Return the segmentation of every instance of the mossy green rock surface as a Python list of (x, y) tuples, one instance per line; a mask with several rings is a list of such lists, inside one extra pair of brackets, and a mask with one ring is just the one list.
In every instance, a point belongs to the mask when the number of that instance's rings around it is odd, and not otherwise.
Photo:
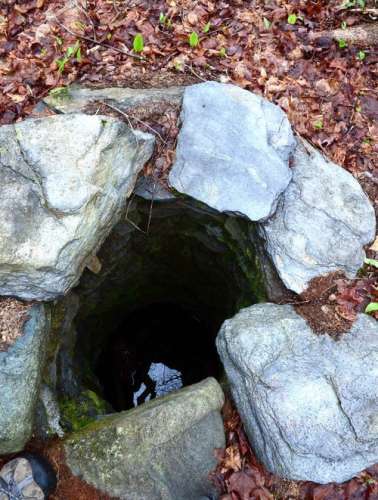
[(173, 500), (195, 500), (204, 495), (214, 494), (214, 487), (207, 476), (216, 466), (214, 449), (226, 446), (222, 420), (219, 412), (224, 402), (223, 392), (215, 379), (209, 378), (198, 384), (193, 385), (165, 397), (156, 399), (129, 411), (107, 416), (70, 436), (65, 442), (66, 461), (73, 473), (95, 487), (111, 496), (127, 500), (154, 500), (158, 499)]

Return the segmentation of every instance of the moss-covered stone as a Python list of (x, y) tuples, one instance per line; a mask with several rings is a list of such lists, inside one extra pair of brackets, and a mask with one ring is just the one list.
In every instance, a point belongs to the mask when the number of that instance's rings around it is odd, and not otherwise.
[(75, 398), (64, 397), (59, 401), (59, 405), (61, 414), (61, 422), (63, 429), (70, 432), (79, 430), (96, 420), (97, 416), (106, 414), (109, 409), (109, 405), (93, 391), (87, 390), (81, 393), (79, 397)]
[(219, 412), (224, 400), (222, 391), (214, 379), (208, 379), (198, 384), (188, 387), (166, 397), (157, 399), (132, 410), (105, 417), (70, 435), (65, 442), (65, 448), (67, 463), (73, 473), (80, 476), (88, 483), (114, 497), (130, 500), (154, 500), (158, 498), (170, 500), (199, 498), (214, 493), (214, 488), (207, 477), (216, 465), (214, 449), (225, 446), (225, 440), (222, 420)]

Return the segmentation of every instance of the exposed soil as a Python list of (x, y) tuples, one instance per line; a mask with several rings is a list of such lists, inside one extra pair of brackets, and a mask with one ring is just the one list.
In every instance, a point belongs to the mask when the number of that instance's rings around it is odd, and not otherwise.
[(12, 344), (23, 334), (23, 326), (28, 317), (28, 313), (32, 305), (32, 304), (23, 302), (12, 298), (0, 298), (0, 352), (7, 351)]
[(328, 334), (337, 339), (351, 328), (353, 321), (341, 316), (338, 311), (338, 305), (336, 301), (337, 284), (338, 280), (346, 279), (343, 273), (331, 273), (325, 276), (316, 278), (311, 281), (308, 288), (300, 295), (298, 301), (294, 302), (294, 307), (297, 313), (301, 315), (307, 322), (315, 333), (322, 334)]

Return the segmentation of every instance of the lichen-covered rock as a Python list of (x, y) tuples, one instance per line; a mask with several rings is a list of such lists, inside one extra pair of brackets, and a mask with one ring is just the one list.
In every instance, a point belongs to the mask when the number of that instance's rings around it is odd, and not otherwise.
[(29, 316), (23, 327), (23, 333), (6, 352), (0, 352), (0, 454), (6, 454), (20, 451), (31, 436), (34, 419), (34, 415), (45, 358), (46, 347), (50, 324), (49, 313), (44, 305), (33, 305), (29, 312)]
[(175, 161), (169, 176), (169, 184), (178, 191), (194, 198), (221, 212), (232, 212), (243, 215), (254, 221), (263, 220), (273, 214), (280, 195), (289, 184), (291, 177), (289, 158), (296, 144), (288, 119), (280, 108), (261, 97), (235, 86), (211, 82), (207, 82), (185, 88), (182, 112), (182, 128), (179, 135)]
[(217, 339), (217, 346), (227, 374), (235, 401), (256, 454), (269, 470), (287, 478), (321, 483), (346, 481), (364, 469), (378, 462), (378, 327), (375, 320), (363, 314), (359, 315), (355, 325), (337, 342), (327, 335), (319, 336), (314, 334), (304, 319), (299, 316), (290, 305), (259, 304), (242, 310), (233, 318), (224, 323)]
[(88, 88), (77, 85), (72, 85), (51, 93), (44, 98), (43, 102), (49, 107), (62, 113), (74, 113), (85, 110), (87, 106), (102, 100), (123, 111), (128, 111), (133, 108), (140, 107), (144, 108), (152, 106), (165, 104), (174, 105), (180, 105), (185, 87), (178, 87), (139, 89), (121, 87), (95, 88)]
[(151, 135), (129, 129), (125, 124), (110, 117), (75, 114), (71, 115), (59, 115), (41, 119), (29, 120), (0, 128), (0, 215), (2, 222), (0, 229), (0, 295), (16, 295), (25, 299), (50, 300), (62, 295), (76, 284), (85, 265), (101, 244), (119, 218), (126, 199), (133, 189), (137, 174), (152, 154), (154, 139)]
[(72, 434), (64, 443), (67, 464), (75, 475), (79, 476), (88, 483), (111, 496), (127, 500), (154, 500), (161, 497), (167, 500), (192, 500), (214, 493), (214, 488), (207, 475), (217, 466), (213, 448), (225, 447), (225, 440), (222, 419), (219, 412), (223, 404), (223, 392), (215, 379), (207, 379), (200, 383), (183, 389), (170, 395), (150, 401), (133, 410), (104, 417), (79, 432)]
[(298, 293), (302, 292), (312, 278), (335, 271), (342, 270), (349, 277), (353, 277), (364, 261), (365, 254), (363, 247), (374, 239), (376, 223), (374, 209), (356, 179), (344, 169), (328, 160), (318, 151), (306, 142), (301, 142), (295, 151), (293, 165), (293, 179), (285, 192), (274, 216), (263, 224), (261, 233), (266, 240), (266, 247), (281, 278), (288, 288)]

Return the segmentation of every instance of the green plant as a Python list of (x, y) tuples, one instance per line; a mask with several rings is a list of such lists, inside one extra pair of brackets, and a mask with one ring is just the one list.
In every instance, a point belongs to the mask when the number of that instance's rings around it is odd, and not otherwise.
[(366, 55), (365, 51), (361, 50), (360, 50), (357, 55), (357, 58), (361, 61), (363, 61), (366, 57)]
[(341, 25), (341, 29), (345, 30), (347, 27), (347, 23), (344, 21), (342, 21)]
[(173, 27), (172, 26), (172, 22), (170, 18), (168, 18), (168, 16), (162, 12), (160, 12), (159, 19), (159, 23), (163, 26), (169, 28)]
[(294, 14), (290, 14), (288, 17), (287, 22), (291, 25), (295, 25), (297, 21), (298, 17), (295, 13)]
[(199, 44), (199, 38), (198, 34), (194, 31), (189, 35), (189, 44), (191, 48), (194, 48), (198, 46)]
[(263, 17), (263, 22), (265, 30), (266, 29), (270, 29), (271, 25), (271, 22), (265, 17)]
[(366, 314), (372, 313), (378, 311), (378, 302), (372, 302), (366, 307), (365, 312)]
[(323, 129), (323, 119), (320, 119), (316, 121), (315, 120), (314, 125), (313, 123), (315, 129), (319, 130)]
[(338, 42), (339, 48), (346, 48), (347, 46), (347, 42), (343, 39), (339, 39)]
[(365, 258), (364, 263), (370, 266), (378, 268), (378, 260), (375, 259)]
[(341, 6), (342, 9), (347, 9), (351, 8), (356, 7), (356, 6), (361, 8), (364, 9), (366, 5), (366, 0), (344, 0), (344, 1)]
[(133, 42), (133, 49), (135, 53), (141, 53), (144, 49), (144, 39), (142, 34), (139, 33), (135, 35)]
[(82, 58), (81, 53), (80, 41), (76, 41), (76, 42), (73, 46), (69, 46), (66, 50), (65, 55), (61, 58), (56, 60), (56, 64), (58, 65), (58, 72), (63, 73), (66, 65), (71, 59), (76, 58), (77, 62), (81, 63)]
[(209, 22), (204, 26), (203, 31), (203, 33), (207, 33), (209, 32), (211, 27), (211, 23)]
[(219, 56), (222, 57), (226, 57), (227, 53), (226, 55), (226, 49), (225, 47), (221, 47), (219, 50)]

